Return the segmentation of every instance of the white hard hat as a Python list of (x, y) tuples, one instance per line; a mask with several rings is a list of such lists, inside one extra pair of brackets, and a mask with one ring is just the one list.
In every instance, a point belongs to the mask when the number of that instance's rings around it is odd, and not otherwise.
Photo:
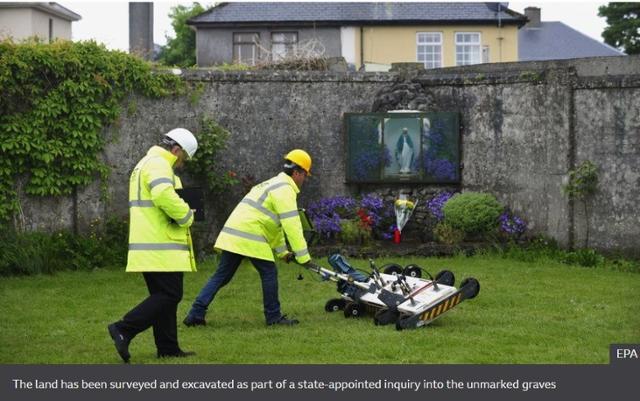
[(193, 134), (189, 130), (182, 128), (175, 128), (164, 135), (173, 140), (181, 146), (187, 153), (190, 159), (196, 153), (198, 146), (197, 140)]

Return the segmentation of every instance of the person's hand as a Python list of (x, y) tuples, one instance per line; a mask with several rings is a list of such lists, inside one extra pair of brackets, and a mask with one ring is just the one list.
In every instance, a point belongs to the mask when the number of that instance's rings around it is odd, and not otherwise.
[(291, 252), (287, 252), (282, 258), (286, 263), (290, 263), (291, 261), (295, 260), (295, 254)]

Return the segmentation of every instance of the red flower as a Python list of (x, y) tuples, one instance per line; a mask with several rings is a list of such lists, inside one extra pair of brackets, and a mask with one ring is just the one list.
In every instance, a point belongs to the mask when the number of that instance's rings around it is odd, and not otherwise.
[(367, 214), (365, 210), (361, 208), (357, 211), (357, 215), (359, 216), (361, 221), (360, 222), (363, 227), (368, 228), (372, 226), (373, 222), (372, 217), (368, 215)]

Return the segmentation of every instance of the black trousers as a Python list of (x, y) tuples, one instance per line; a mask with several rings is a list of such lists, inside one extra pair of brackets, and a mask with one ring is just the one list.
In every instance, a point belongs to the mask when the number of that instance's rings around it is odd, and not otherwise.
[(147, 272), (143, 274), (150, 295), (125, 315), (121, 320), (116, 323), (116, 327), (126, 336), (131, 339), (141, 332), (152, 326), (158, 354), (173, 354), (180, 350), (177, 337), (177, 307), (183, 296), (183, 272)]

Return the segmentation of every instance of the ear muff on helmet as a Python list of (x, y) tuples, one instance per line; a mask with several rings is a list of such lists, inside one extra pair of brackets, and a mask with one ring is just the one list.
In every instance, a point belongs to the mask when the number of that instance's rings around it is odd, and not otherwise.
[(189, 158), (192, 158), (197, 151), (198, 145), (197, 141), (195, 137), (189, 130), (182, 128), (175, 128), (164, 135), (170, 138), (181, 146), (184, 151), (188, 154)]
[[(312, 160), (310, 156), (306, 151), (299, 149), (294, 149), (284, 156), (285, 162), (285, 168), (291, 168), (297, 166), (301, 168), (306, 171), (307, 175), (311, 175), (310, 169), (311, 171)], [(295, 164), (295, 166), (288, 166), (288, 162)]]

